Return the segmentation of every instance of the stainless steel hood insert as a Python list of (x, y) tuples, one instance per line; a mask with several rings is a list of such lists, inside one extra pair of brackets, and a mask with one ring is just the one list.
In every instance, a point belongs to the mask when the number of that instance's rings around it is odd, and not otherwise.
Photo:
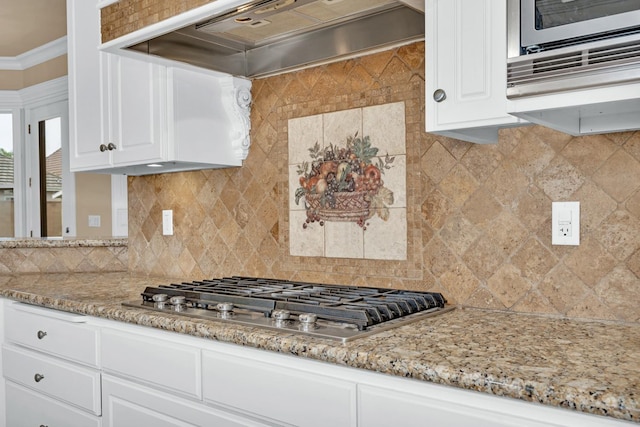
[(396, 0), (254, 0), (213, 17), (152, 39), (129, 47), (133, 50), (239, 76), (254, 77), (272, 74), (307, 65), (331, 60), (375, 49), (424, 39), (424, 14)]

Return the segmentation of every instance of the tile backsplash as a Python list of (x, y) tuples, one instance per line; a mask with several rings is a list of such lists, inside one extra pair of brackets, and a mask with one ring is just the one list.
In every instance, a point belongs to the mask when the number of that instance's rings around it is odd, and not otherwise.
[[(239, 168), (129, 178), (129, 269), (135, 273), (193, 279), (230, 275), (254, 275), (321, 282), (440, 291), (453, 303), (465, 306), (634, 322), (640, 320), (640, 131), (577, 138), (538, 126), (527, 126), (501, 131), (499, 144), (478, 145), (424, 133), (424, 43), (416, 43), (380, 53), (253, 81), (252, 144), (245, 164)], [(406, 196), (407, 260), (379, 260), (293, 256), (289, 252), (290, 226), (288, 164), (288, 123), (289, 119), (396, 102), (404, 102), (406, 134)], [(581, 243), (579, 247), (551, 245), (551, 201), (581, 201)], [(175, 235), (162, 236), (161, 210), (174, 209)]]

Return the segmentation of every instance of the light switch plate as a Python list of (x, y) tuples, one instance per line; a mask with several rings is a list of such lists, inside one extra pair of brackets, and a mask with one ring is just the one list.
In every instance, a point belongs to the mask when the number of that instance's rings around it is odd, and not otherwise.
[(173, 235), (173, 211), (171, 210), (163, 210), (162, 213), (162, 223), (163, 235)]
[(101, 225), (101, 216), (99, 215), (89, 215), (88, 218), (88, 226), (91, 227), (100, 227)]
[(579, 245), (580, 241), (580, 202), (552, 202), (552, 245)]

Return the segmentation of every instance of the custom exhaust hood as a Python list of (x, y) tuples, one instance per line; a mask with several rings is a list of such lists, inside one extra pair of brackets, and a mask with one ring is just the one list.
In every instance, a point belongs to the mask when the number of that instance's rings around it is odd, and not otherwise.
[(131, 50), (182, 62), (208, 69), (243, 77), (260, 77), (356, 54), (424, 39), (424, 2), (420, 0), (277, 0), (231, 1), (215, 0), (226, 5), (219, 13), (173, 31), (127, 47)]

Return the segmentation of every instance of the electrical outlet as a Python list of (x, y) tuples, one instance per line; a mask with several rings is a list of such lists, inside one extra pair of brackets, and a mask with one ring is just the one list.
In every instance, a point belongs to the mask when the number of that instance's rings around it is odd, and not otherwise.
[(162, 213), (162, 223), (163, 235), (173, 235), (173, 211), (171, 210), (163, 210)]
[(552, 245), (579, 245), (580, 241), (580, 202), (552, 202)]

